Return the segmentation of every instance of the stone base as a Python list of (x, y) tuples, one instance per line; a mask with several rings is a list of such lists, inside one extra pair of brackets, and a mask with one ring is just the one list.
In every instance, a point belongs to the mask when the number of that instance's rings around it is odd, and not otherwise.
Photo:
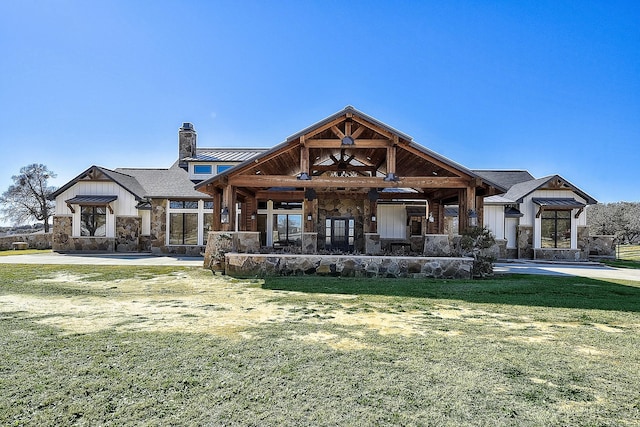
[(582, 257), (582, 252), (578, 249), (566, 249), (544, 248), (535, 248), (534, 251), (534, 259), (551, 260), (574, 261), (582, 261), (587, 260)]
[(307, 254), (313, 254), (317, 252), (317, 233), (305, 232), (302, 236), (302, 253)]
[(457, 279), (470, 279), (473, 265), (473, 258), (433, 257), (416, 257), (325, 255), (280, 255), (258, 254), (225, 253), (226, 274), (238, 277), (258, 277), (304, 275), (336, 276), (347, 277), (422, 278)]

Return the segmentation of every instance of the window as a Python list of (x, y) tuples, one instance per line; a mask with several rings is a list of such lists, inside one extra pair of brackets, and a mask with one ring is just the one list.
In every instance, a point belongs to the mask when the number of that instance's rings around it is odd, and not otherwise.
[(169, 204), (167, 221), (168, 225), (167, 236), (167, 241), (169, 245), (206, 245), (208, 234), (211, 231), (213, 223), (213, 201), (209, 200), (170, 200)]
[(541, 248), (571, 248), (571, 211), (565, 210), (560, 211), (554, 210), (544, 210), (542, 214), (541, 223)]
[(197, 226), (198, 220), (198, 213), (170, 213), (169, 236), (169, 244), (174, 245), (197, 245), (198, 237), (198, 230)]
[(194, 165), (194, 174), (212, 174), (212, 166), (210, 165)]
[(81, 236), (104, 237), (106, 236), (106, 206), (81, 206)]
[(234, 166), (228, 165), (217, 165), (216, 169), (217, 173), (218, 174), (219, 174), (233, 167)]
[(297, 246), (301, 246), (302, 236), (302, 215), (290, 214), (275, 214), (273, 218), (273, 238), (274, 246), (288, 246), (292, 245)]

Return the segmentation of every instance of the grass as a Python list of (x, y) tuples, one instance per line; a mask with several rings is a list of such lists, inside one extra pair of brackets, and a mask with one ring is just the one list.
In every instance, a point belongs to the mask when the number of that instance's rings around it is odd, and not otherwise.
[(48, 253), (53, 252), (49, 249), (47, 250), (31, 249), (27, 249), (23, 250), (0, 250), (0, 256), (26, 255), (33, 254)]
[(196, 268), (149, 267), (0, 265), (0, 425), (382, 425), (485, 426), (636, 425), (640, 422), (640, 297), (640, 283), (545, 276), (506, 276), (484, 281), (453, 281), (285, 278), (262, 280), (236, 280)]
[(606, 264), (613, 267), (623, 268), (627, 268), (640, 269), (640, 245), (618, 245), (618, 258), (615, 260), (607, 260), (601, 261)]

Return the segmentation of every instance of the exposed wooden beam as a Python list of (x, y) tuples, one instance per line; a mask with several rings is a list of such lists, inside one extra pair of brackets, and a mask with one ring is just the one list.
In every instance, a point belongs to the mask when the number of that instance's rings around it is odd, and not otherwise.
[(334, 134), (341, 140), (345, 137), (345, 134), (336, 126), (332, 126), (331, 129)]
[(305, 136), (307, 140), (315, 135), (316, 135), (344, 121), (345, 117), (341, 116), (324, 125), (317, 128), (313, 129), (308, 133), (303, 136)]
[(352, 120), (360, 124), (369, 128), (382, 135), (383, 135), (387, 136), (390, 140), (393, 136), (392, 133), (380, 127), (366, 121), (357, 116), (353, 115)]
[[(355, 139), (354, 144), (349, 146), (349, 149), (366, 148), (386, 148), (392, 144), (392, 140), (388, 139)], [(306, 139), (305, 145), (310, 148), (344, 148), (341, 139)]]
[(331, 177), (319, 176), (307, 181), (298, 180), (295, 176), (283, 175), (271, 175), (267, 176), (253, 175), (237, 175), (229, 178), (230, 185), (238, 187), (255, 187), (259, 188), (278, 187), (309, 188), (335, 187), (382, 188), (455, 188), (466, 189), (468, 186), (468, 179), (453, 177), (400, 177), (398, 181), (386, 182), (380, 177)]

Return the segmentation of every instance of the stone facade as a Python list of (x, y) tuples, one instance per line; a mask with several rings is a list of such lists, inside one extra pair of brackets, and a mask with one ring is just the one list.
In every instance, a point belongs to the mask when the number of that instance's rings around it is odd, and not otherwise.
[(346, 277), (421, 278), (456, 279), (470, 279), (474, 258), (426, 257), (363, 256), (343, 255), (292, 255), (282, 254), (278, 255), (227, 253), (225, 256), (226, 274), (239, 277), (258, 277), (304, 275), (337, 276)]
[(151, 203), (150, 228), (150, 234), (149, 239), (151, 252), (155, 254), (163, 254), (167, 253), (165, 246), (166, 233), (167, 227), (166, 223), (167, 209), (167, 200), (163, 199), (152, 199)]
[(423, 252), (424, 256), (435, 257), (446, 256), (450, 256), (454, 253), (454, 249), (452, 243), (448, 234), (430, 234), (425, 236), (424, 241), (424, 245)]
[(524, 259), (534, 259), (533, 242), (533, 227), (531, 226), (519, 225), (517, 231), (517, 246), (518, 254), (517, 258)]
[(67, 216), (58, 215), (53, 217), (53, 226), (52, 249), (55, 251), (68, 251), (74, 249), (71, 241), (72, 237), (72, 223), (73, 219), (71, 215)]
[(317, 239), (318, 243), (318, 250), (327, 249), (325, 245), (326, 237), (324, 222), (326, 218), (350, 218), (354, 219), (354, 250), (360, 252), (365, 250), (364, 225), (363, 224), (365, 207), (364, 209), (365, 201), (364, 196), (360, 197), (346, 198), (331, 197), (328, 193), (326, 196), (318, 199), (318, 222), (316, 226), (318, 233)]
[(13, 242), (24, 242), (29, 249), (52, 249), (52, 240), (53, 236), (52, 233), (34, 233), (32, 234), (20, 234), (0, 237), (0, 250), (13, 250)]
[(142, 221), (141, 217), (132, 217), (118, 216), (115, 220), (116, 231), (115, 246), (115, 250), (118, 252), (136, 252), (140, 251), (140, 241), (139, 237), (142, 229)]

